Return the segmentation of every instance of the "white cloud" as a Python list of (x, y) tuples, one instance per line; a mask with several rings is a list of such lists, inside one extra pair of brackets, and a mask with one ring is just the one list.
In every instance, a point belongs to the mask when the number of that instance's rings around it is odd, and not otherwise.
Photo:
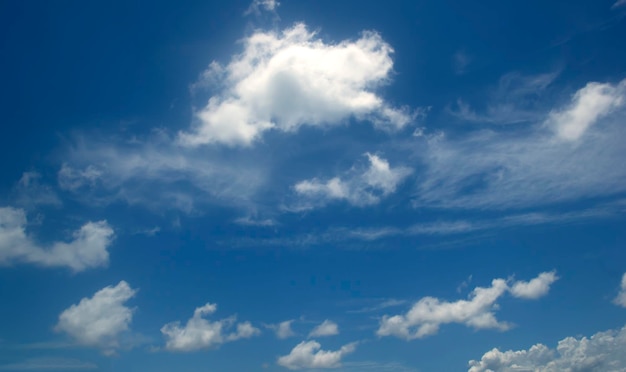
[[(622, 82), (617, 86), (605, 84), (590, 84), (574, 95), (573, 102), (565, 108), (554, 110), (552, 115), (566, 128), (582, 128), (582, 117), (589, 119), (589, 115), (582, 115), (580, 107), (587, 108), (588, 97), (593, 96), (597, 98), (588, 113), (593, 111), (595, 124), (586, 128), (585, 134), (577, 141), (561, 140), (551, 128), (541, 122), (522, 128), (511, 130), (481, 129), (462, 136), (451, 134), (435, 139), (425, 136), (412, 139), (425, 143), (415, 153), (425, 168), (415, 193), (414, 206), (419, 207), (502, 209), (507, 208), (522, 208), (568, 202), (585, 198), (614, 195), (626, 191), (626, 168), (622, 166), (621, 159), (626, 158), (626, 133), (623, 129), (623, 110), (614, 110), (616, 105), (605, 103), (602, 107), (613, 107), (600, 113), (598, 102), (617, 102), (621, 100), (606, 92), (623, 91), (626, 83)], [(574, 118), (573, 127), (568, 127), (565, 120), (568, 116)]]
[(196, 114), (198, 122), (193, 131), (180, 133), (180, 142), (187, 146), (220, 143), (231, 145), (250, 145), (266, 131), (271, 130), (293, 132), (303, 125), (320, 126), (338, 125), (351, 117), (373, 121), (391, 128), (401, 128), (412, 120), (412, 115), (405, 110), (392, 108), (373, 92), (377, 87), (388, 82), (393, 64), (391, 57), (392, 48), (375, 32), (364, 32), (358, 40), (346, 40), (336, 44), (326, 43), (303, 24), (297, 24), (281, 33), (257, 31), (244, 40), (244, 52), (235, 56), (226, 67), (213, 62), (204, 77), (222, 87), (222, 93), (211, 97), (207, 105)]
[[(260, 330), (254, 327), (248, 322), (238, 323), (235, 325), (236, 317), (232, 316), (228, 318), (213, 322), (205, 319), (203, 317), (214, 313), (217, 309), (217, 304), (208, 303), (203, 306), (195, 309), (193, 317), (189, 319), (183, 328), (178, 321), (166, 324), (161, 329), (162, 334), (166, 337), (166, 348), (171, 351), (187, 352), (217, 346), (224, 343), (252, 337), (260, 334)], [(234, 326), (236, 326), (234, 332), (224, 333)]]
[(367, 170), (357, 171), (353, 168), (344, 178), (336, 177), (326, 181), (321, 181), (316, 178), (299, 182), (293, 187), (297, 193), (307, 198), (303, 205), (297, 209), (311, 208), (315, 205), (319, 205), (331, 200), (345, 200), (356, 206), (364, 206), (376, 204), (384, 197), (394, 192), (399, 185), (412, 173), (412, 169), (405, 167), (392, 168), (387, 160), (376, 155), (365, 153), (370, 164)]
[[(476, 287), (471, 293), (468, 300), (459, 300), (450, 302), (431, 297), (425, 297), (416, 302), (406, 314), (390, 316), (386, 315), (381, 319), (377, 335), (382, 336), (393, 336), (409, 340), (420, 338), (436, 334), (442, 324), (457, 323), (476, 329), (495, 329), (503, 331), (511, 327), (510, 323), (498, 321), (495, 316), (494, 311), (498, 309), (497, 300), (509, 290), (514, 297), (534, 299), (546, 294), (548, 290), (542, 287), (548, 281), (545, 277), (550, 277), (549, 273), (542, 273), (537, 278), (527, 282), (514, 282), (510, 288), (506, 279), (494, 279), (489, 287)], [(518, 287), (517, 292), (511, 289)]]
[(294, 331), (292, 330), (291, 326), (294, 320), (287, 320), (276, 324), (264, 325), (268, 328), (274, 331), (278, 339), (286, 339), (292, 337), (296, 335)]
[(323, 321), (320, 325), (317, 326), (310, 332), (309, 337), (316, 337), (333, 336), (339, 334), (339, 330), (338, 325), (334, 322), (327, 319)]
[(342, 346), (339, 350), (331, 351), (321, 350), (321, 345), (312, 339), (311, 341), (303, 341), (294, 347), (289, 354), (278, 358), (277, 363), (282, 366), (292, 370), (296, 370), (308, 368), (335, 368), (340, 366), (341, 359), (346, 355), (353, 352), (356, 348), (356, 342)]
[(626, 371), (626, 327), (620, 330), (599, 332), (589, 338), (583, 337), (579, 339), (572, 337), (567, 337), (559, 342), (555, 351), (542, 344), (533, 345), (529, 350), (507, 351), (503, 352), (496, 348), (484, 354), (480, 361), (473, 360), (469, 362), (469, 372), (498, 372), (531, 371), (557, 372), (564, 371)]
[(590, 127), (598, 122), (598, 120), (608, 115), (618, 108), (624, 105), (626, 101), (626, 80), (624, 80), (616, 85), (605, 83), (589, 83), (583, 88), (576, 92), (570, 105), (564, 109), (559, 110), (552, 112), (546, 122), (546, 125), (552, 128), (556, 133), (558, 137), (564, 140), (570, 141), (579, 140)]
[(553, 270), (552, 272), (546, 272), (542, 273), (537, 277), (527, 282), (521, 281), (516, 282), (510, 289), (512, 295), (519, 298), (530, 299), (536, 299), (545, 296), (549, 291), (550, 287), (558, 278)]
[(111, 353), (120, 346), (118, 338), (120, 334), (129, 330), (129, 325), (132, 320), (134, 310), (124, 304), (135, 295), (137, 291), (133, 289), (124, 280), (115, 286), (108, 286), (98, 291), (90, 298), (84, 298), (77, 304), (73, 305), (61, 313), (55, 330), (66, 333), (76, 340), (79, 344), (89, 346), (101, 348), (106, 353)]
[(3, 206), (0, 210), (0, 265), (6, 265), (18, 262), (30, 263), (43, 266), (60, 267), (67, 267), (76, 272), (83, 271), (90, 268), (106, 266), (108, 264), (109, 256), (107, 249), (111, 242), (114, 234), (113, 230), (105, 221), (89, 222), (73, 233), (73, 240), (68, 243), (64, 242), (56, 242), (48, 247), (39, 246), (26, 232), (27, 219), (24, 210)]
[(275, 0), (253, 0), (251, 4), (244, 14), (245, 15), (252, 13), (259, 14), (261, 10), (269, 12), (275, 13), (276, 9), (280, 6), (279, 2)]
[(614, 303), (618, 305), (626, 308), (626, 273), (623, 274), (620, 285), (620, 290), (616, 298), (614, 299)]

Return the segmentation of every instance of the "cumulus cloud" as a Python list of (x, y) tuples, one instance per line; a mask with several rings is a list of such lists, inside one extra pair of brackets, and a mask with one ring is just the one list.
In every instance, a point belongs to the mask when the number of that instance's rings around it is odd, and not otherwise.
[(211, 97), (205, 107), (196, 113), (197, 124), (190, 132), (180, 132), (179, 142), (187, 147), (213, 143), (232, 145), (250, 145), (268, 130), (293, 132), (303, 125), (318, 126), (338, 125), (351, 117), (373, 121), (378, 125), (393, 128), (400, 128), (412, 121), (412, 115), (406, 110), (393, 108), (374, 92), (376, 88), (389, 80), (393, 64), (391, 57), (393, 50), (376, 32), (364, 32), (358, 40), (346, 40), (339, 43), (326, 43), (303, 24), (297, 24), (279, 33), (258, 31), (245, 39), (243, 52), (235, 56), (225, 67), (213, 62), (204, 77), (222, 88), (220, 93)]
[(494, 279), (489, 287), (476, 287), (470, 294), (468, 300), (459, 300), (451, 302), (432, 297), (425, 297), (416, 302), (406, 314), (390, 316), (386, 315), (381, 319), (379, 328), (377, 332), (377, 336), (393, 336), (408, 340), (425, 337), (436, 334), (442, 324), (458, 323), (477, 329), (495, 329), (503, 331), (510, 328), (511, 324), (497, 320), (494, 313), (498, 308), (496, 301), (508, 291), (515, 297), (530, 299), (535, 299), (548, 293), (550, 283), (557, 279), (555, 275), (553, 279), (550, 273), (542, 273), (536, 278), (528, 282), (513, 282), (511, 287), (506, 279)]
[(338, 325), (334, 322), (329, 320), (325, 320), (317, 326), (310, 332), (309, 337), (320, 337), (338, 335), (339, 331)]
[(278, 358), (277, 362), (278, 364), (291, 370), (296, 370), (308, 368), (335, 368), (341, 366), (341, 359), (346, 355), (356, 350), (356, 343), (352, 343), (342, 346), (339, 350), (331, 351), (321, 350), (321, 345), (312, 339), (311, 341), (303, 341), (294, 347), (289, 354)]
[(620, 285), (620, 290), (616, 298), (614, 299), (614, 303), (618, 305), (626, 308), (626, 272), (622, 277)]
[(364, 206), (376, 204), (384, 197), (394, 192), (399, 185), (412, 173), (412, 169), (405, 167), (392, 168), (387, 160), (374, 154), (366, 153), (370, 164), (366, 170), (357, 171), (353, 168), (344, 178), (335, 177), (325, 181), (320, 180), (316, 178), (299, 182), (294, 187), (295, 191), (306, 198), (302, 208), (312, 207), (323, 204), (331, 200), (345, 200), (354, 206)]
[(598, 122), (598, 120), (608, 115), (626, 103), (626, 80), (622, 80), (619, 84), (615, 85), (607, 83), (589, 83), (583, 88), (576, 92), (572, 99), (572, 103), (566, 108), (552, 112), (546, 122), (546, 125), (553, 128), (558, 137), (564, 140), (570, 141), (579, 140), (590, 127)]
[(118, 338), (120, 334), (129, 330), (129, 326), (132, 320), (134, 310), (124, 304), (135, 295), (137, 291), (131, 288), (127, 282), (121, 281), (115, 286), (108, 286), (98, 291), (90, 298), (84, 298), (77, 304), (73, 305), (61, 313), (55, 331), (63, 332), (74, 338), (76, 342), (82, 345), (100, 348), (106, 353), (111, 353), (120, 346)]
[(8, 207), (1, 207), (0, 212), (0, 265), (6, 265), (19, 262), (30, 263), (42, 266), (57, 267), (67, 267), (76, 272), (83, 271), (90, 268), (106, 266), (110, 257), (107, 249), (111, 242), (114, 234), (113, 230), (105, 221), (89, 222), (73, 233), (73, 240), (69, 242), (56, 242), (47, 247), (39, 245), (33, 238), (26, 233), (27, 220), (25, 210)]
[(292, 337), (296, 335), (294, 331), (292, 330), (291, 326), (294, 320), (289, 320), (274, 324), (270, 324), (265, 326), (274, 331), (278, 339), (286, 339)]
[[(459, 136), (449, 133), (442, 136), (425, 136), (413, 138), (425, 144), (414, 153), (426, 170), (420, 175), (414, 202), (415, 207), (503, 209), (508, 208), (523, 208), (574, 201), (583, 198), (614, 195), (626, 191), (626, 168), (621, 165), (621, 159), (626, 158), (626, 133), (623, 129), (623, 94), (625, 81), (615, 85), (590, 83), (573, 96), (572, 101), (563, 108), (554, 109), (546, 122), (540, 121), (526, 127), (513, 130), (483, 129)], [(565, 138), (578, 139), (572, 142)]]
[[(175, 351), (186, 352), (218, 346), (224, 343), (252, 337), (260, 334), (260, 330), (252, 326), (250, 322), (236, 323), (236, 317), (234, 316), (214, 322), (204, 319), (205, 316), (213, 314), (217, 311), (217, 305), (208, 303), (203, 306), (195, 309), (193, 317), (189, 319), (183, 328), (178, 321), (166, 324), (161, 329), (162, 334), (166, 337), (166, 348), (171, 351)], [(229, 329), (235, 328), (232, 332), (226, 333)]]
[(585, 337), (580, 338), (568, 337), (559, 342), (555, 351), (542, 344), (533, 345), (529, 350), (510, 351), (503, 352), (496, 348), (484, 354), (480, 360), (473, 360), (469, 362), (469, 372), (502, 372), (525, 371), (543, 371), (547, 372), (568, 371), (626, 371), (626, 355), (623, 351), (626, 347), (626, 327), (619, 330), (613, 330), (597, 333), (589, 338)]
[(521, 281), (515, 282), (510, 289), (511, 294), (515, 297), (527, 299), (536, 299), (545, 296), (549, 291), (550, 287), (558, 278), (553, 270), (552, 272), (546, 272), (542, 273), (537, 277), (527, 282)]
[(252, 13), (259, 15), (261, 10), (269, 12), (275, 13), (276, 9), (280, 6), (279, 2), (275, 0), (253, 0), (251, 4), (244, 14), (245, 15)]

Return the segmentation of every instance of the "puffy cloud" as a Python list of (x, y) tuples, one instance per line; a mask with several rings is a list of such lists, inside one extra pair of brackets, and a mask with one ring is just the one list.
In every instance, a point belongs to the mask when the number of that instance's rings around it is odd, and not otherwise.
[(616, 298), (614, 299), (614, 303), (618, 305), (626, 308), (626, 272), (622, 277), (620, 286), (620, 290)]
[(324, 320), (321, 324), (317, 326), (310, 332), (309, 337), (318, 337), (338, 335), (339, 333), (338, 325), (336, 323), (329, 320)]
[(351, 205), (362, 206), (376, 204), (384, 197), (394, 192), (403, 180), (412, 173), (412, 169), (405, 167), (392, 168), (387, 160), (376, 155), (365, 153), (370, 163), (368, 169), (357, 172), (353, 169), (344, 178), (336, 177), (326, 181), (321, 181), (316, 178), (299, 182), (294, 187), (296, 193), (305, 196), (310, 203), (305, 202), (300, 208), (311, 208), (315, 205), (323, 204), (330, 200), (347, 200)]
[(245, 39), (243, 52), (233, 58), (227, 66), (221, 66), (214, 61), (204, 77), (222, 87), (222, 92), (210, 98), (207, 105), (196, 114), (199, 123), (192, 131), (180, 133), (180, 142), (187, 146), (220, 143), (231, 145), (250, 145), (268, 130), (292, 132), (304, 125), (317, 126), (337, 125), (352, 117), (373, 121), (380, 126), (395, 128), (403, 127), (412, 120), (412, 115), (402, 109), (395, 109), (374, 93), (375, 88), (387, 82), (392, 70), (392, 48), (375, 32), (364, 32), (359, 39), (343, 41), (335, 44), (326, 43), (303, 24), (297, 24), (280, 33), (257, 31)]
[[(214, 313), (217, 309), (217, 304), (208, 303), (203, 306), (195, 309), (193, 317), (187, 321), (186, 325), (183, 328), (178, 321), (166, 324), (161, 329), (162, 334), (166, 337), (166, 348), (171, 351), (176, 351), (187, 352), (217, 346), (224, 343), (252, 337), (260, 334), (260, 330), (252, 326), (250, 322), (237, 323), (235, 326), (236, 317), (232, 316), (228, 318), (213, 322), (205, 319), (203, 317)], [(232, 327), (236, 326), (234, 331), (230, 333), (224, 333)]]
[(291, 325), (293, 322), (293, 320), (287, 320), (276, 324), (264, 325), (268, 328), (274, 331), (276, 335), (276, 337), (280, 339), (284, 339), (295, 336), (295, 332), (292, 330)]
[(340, 366), (341, 359), (346, 355), (355, 351), (356, 347), (356, 343), (352, 343), (342, 346), (339, 350), (333, 351), (321, 350), (321, 345), (312, 339), (311, 341), (304, 341), (295, 346), (288, 355), (282, 356), (278, 358), (277, 363), (282, 366), (292, 370), (296, 370), (308, 368), (335, 368)]
[(536, 299), (546, 295), (549, 291), (550, 287), (558, 278), (555, 272), (546, 272), (542, 273), (537, 277), (527, 282), (521, 281), (516, 282), (510, 289), (512, 295), (519, 298), (530, 299)]
[(112, 353), (119, 345), (118, 336), (122, 333), (129, 330), (129, 325), (132, 320), (134, 310), (124, 304), (136, 294), (136, 290), (132, 289), (127, 282), (121, 281), (115, 286), (108, 286), (98, 291), (90, 298), (84, 298), (77, 304), (73, 305), (61, 313), (55, 330), (66, 333), (76, 340), (79, 344), (103, 349), (105, 353)]
[[(626, 83), (621, 81), (618, 85), (590, 83), (575, 94), (569, 104), (554, 110), (546, 122), (538, 121), (528, 126), (507, 130), (497, 128), (481, 129), (457, 136), (453, 133), (423, 135), (412, 140), (425, 143), (413, 153), (424, 167), (415, 193), (414, 206), (419, 207), (500, 209), (511, 208), (522, 208), (568, 202), (599, 196), (610, 196), (626, 191), (626, 168), (621, 165), (621, 161), (626, 155), (626, 133), (623, 129), (623, 94)], [(577, 141), (564, 140), (576, 137)]]
[(511, 287), (506, 279), (494, 279), (489, 287), (476, 287), (470, 294), (468, 300), (459, 300), (452, 302), (445, 301), (432, 297), (425, 297), (416, 302), (406, 314), (390, 316), (386, 315), (381, 319), (377, 335), (382, 336), (393, 336), (409, 340), (426, 337), (437, 333), (441, 324), (458, 323), (477, 329), (495, 329), (503, 331), (509, 329), (511, 325), (505, 322), (498, 321), (495, 316), (494, 311), (498, 309), (497, 300), (509, 290), (514, 297), (534, 299), (546, 294), (549, 288), (549, 279), (556, 280), (556, 275), (553, 279), (549, 273), (543, 273), (529, 282), (514, 282)]
[(579, 339), (572, 337), (567, 337), (559, 342), (555, 351), (542, 344), (533, 345), (529, 350), (507, 351), (503, 352), (496, 348), (484, 354), (479, 361), (473, 360), (469, 362), (469, 372), (502, 372), (525, 371), (543, 371), (547, 372), (568, 371), (626, 371), (626, 355), (623, 351), (626, 347), (626, 326), (620, 330), (599, 332), (589, 338), (583, 337)]
[(570, 105), (564, 109), (552, 112), (546, 122), (546, 124), (554, 129), (558, 137), (568, 141), (572, 141), (580, 139), (590, 126), (594, 125), (598, 120), (606, 116), (618, 108), (624, 105), (626, 101), (626, 80), (622, 80), (619, 84), (615, 85), (604, 83), (589, 83), (583, 88), (576, 92)]
[(73, 233), (73, 240), (69, 242), (56, 242), (48, 247), (39, 246), (26, 232), (27, 219), (24, 210), (4, 206), (0, 211), (0, 264), (11, 264), (15, 262), (25, 262), (43, 266), (60, 267), (67, 267), (76, 272), (83, 271), (90, 268), (105, 266), (108, 264), (109, 256), (107, 249), (111, 242), (114, 234), (113, 230), (105, 221), (89, 222)]

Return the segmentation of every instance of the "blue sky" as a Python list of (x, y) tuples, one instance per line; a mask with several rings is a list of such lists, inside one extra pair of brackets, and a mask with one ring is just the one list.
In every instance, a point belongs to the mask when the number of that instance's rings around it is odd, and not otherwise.
[(626, 229), (626, 47), (626, 1), (414, 2), (254, 0), (226, 2), (131, 2), (37, 1), (0, 3), (1, 91), (0, 262), (0, 370), (187, 371), (411, 371), (626, 370)]

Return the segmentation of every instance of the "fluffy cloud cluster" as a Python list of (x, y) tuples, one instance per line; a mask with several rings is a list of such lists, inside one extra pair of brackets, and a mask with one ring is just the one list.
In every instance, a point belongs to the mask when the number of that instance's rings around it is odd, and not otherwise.
[(4, 206), (0, 211), (0, 265), (22, 262), (45, 266), (67, 267), (76, 272), (108, 264), (109, 256), (107, 249), (111, 242), (114, 234), (113, 230), (106, 221), (88, 222), (73, 234), (73, 240), (69, 242), (55, 242), (49, 247), (40, 246), (25, 231), (27, 220), (24, 210)]
[(620, 290), (616, 298), (614, 299), (614, 303), (618, 305), (626, 308), (626, 272), (622, 277), (620, 285)]
[(336, 125), (351, 117), (370, 120), (380, 125), (395, 128), (403, 127), (412, 120), (411, 115), (403, 110), (393, 108), (374, 93), (375, 88), (387, 82), (392, 69), (392, 48), (376, 33), (364, 32), (359, 39), (343, 41), (336, 44), (326, 43), (303, 24), (297, 24), (281, 33), (257, 31), (244, 40), (244, 51), (232, 59), (228, 65), (222, 66), (214, 62), (205, 74), (206, 79), (223, 88), (220, 94), (213, 96), (205, 107), (197, 113), (198, 125), (190, 132), (180, 133), (180, 143), (189, 146), (216, 143), (232, 145), (249, 145), (270, 129), (291, 133), (304, 125), (319, 126)]
[(136, 290), (132, 289), (124, 280), (115, 286), (108, 286), (98, 291), (90, 298), (84, 298), (77, 304), (72, 306), (61, 313), (55, 330), (66, 333), (76, 340), (79, 344), (103, 349), (106, 353), (110, 353), (119, 347), (118, 335), (128, 330), (133, 316), (133, 309), (125, 306), (126, 302), (136, 294)]
[[(189, 319), (184, 327), (180, 325), (180, 322), (174, 322), (164, 325), (161, 329), (162, 334), (166, 337), (166, 347), (168, 350), (185, 352), (208, 348), (220, 345), (224, 343), (252, 337), (260, 334), (260, 330), (252, 326), (250, 322), (237, 323), (235, 326), (236, 316), (232, 316), (228, 318), (213, 322), (203, 318), (204, 316), (212, 314), (218, 309), (216, 304), (207, 303), (206, 305), (195, 309), (193, 317)], [(234, 331), (230, 333), (225, 333), (228, 329), (235, 327)]]
[(376, 204), (384, 197), (394, 192), (401, 182), (412, 173), (412, 169), (405, 167), (392, 168), (387, 160), (376, 155), (365, 153), (370, 163), (368, 168), (360, 172), (351, 171), (345, 178), (335, 177), (326, 181), (322, 181), (316, 178), (299, 182), (294, 187), (297, 193), (307, 198), (313, 204), (322, 204), (331, 200), (347, 200), (351, 205), (362, 206)]
[(356, 350), (356, 342), (342, 346), (339, 350), (333, 351), (321, 350), (321, 345), (312, 339), (311, 341), (304, 341), (295, 346), (288, 355), (282, 356), (278, 358), (277, 363), (282, 366), (292, 370), (315, 368), (335, 368), (340, 366), (341, 359), (346, 355)]
[(510, 324), (496, 320), (494, 312), (497, 308), (496, 301), (504, 294), (508, 292), (515, 297), (529, 299), (535, 299), (547, 294), (551, 284), (558, 279), (555, 272), (541, 274), (536, 278), (528, 282), (517, 281), (509, 285), (508, 281), (503, 279), (494, 279), (489, 287), (476, 287), (471, 293), (468, 300), (459, 300), (452, 302), (445, 301), (432, 297), (425, 297), (415, 303), (405, 315), (383, 316), (376, 334), (382, 336), (393, 336), (409, 340), (426, 337), (437, 333), (442, 324), (457, 323), (477, 329), (491, 329), (506, 330), (510, 328)]
[(338, 325), (334, 321), (326, 320), (317, 326), (309, 333), (309, 337), (320, 337), (338, 335), (339, 331)]
[(579, 339), (572, 337), (567, 337), (559, 342), (555, 351), (542, 344), (537, 344), (526, 350), (502, 352), (496, 348), (484, 354), (479, 361), (473, 360), (469, 362), (469, 372), (498, 372), (531, 371), (555, 372), (562, 371), (626, 371), (626, 327), (620, 330), (599, 332), (589, 338), (583, 337)]

